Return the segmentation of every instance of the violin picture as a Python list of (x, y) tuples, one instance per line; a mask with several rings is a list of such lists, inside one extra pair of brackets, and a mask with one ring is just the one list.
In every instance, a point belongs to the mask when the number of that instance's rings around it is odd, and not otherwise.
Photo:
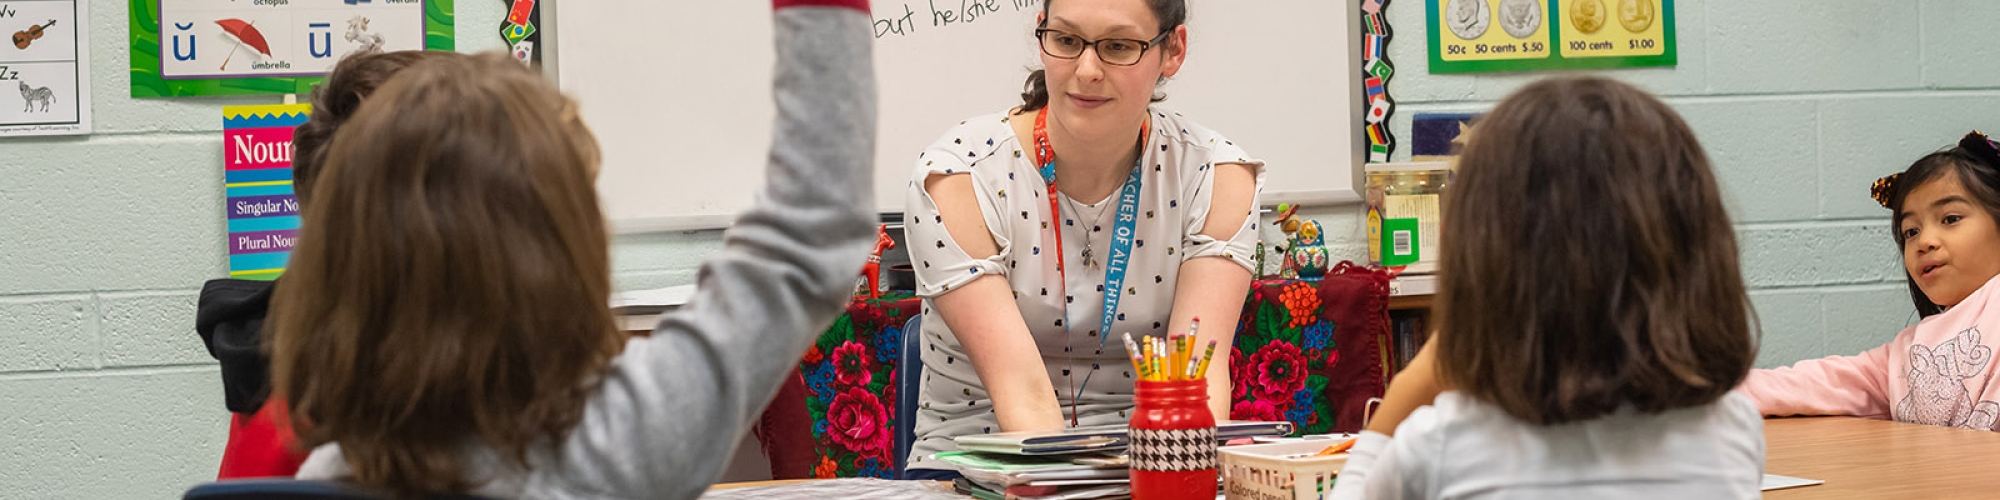
[(25, 50), (35, 40), (44, 36), (46, 28), (50, 27), (56, 24), (56, 20), (52, 20), (44, 25), (32, 25), (24, 30), (18, 31), (13, 34), (12, 39), (14, 46), (18, 49)]

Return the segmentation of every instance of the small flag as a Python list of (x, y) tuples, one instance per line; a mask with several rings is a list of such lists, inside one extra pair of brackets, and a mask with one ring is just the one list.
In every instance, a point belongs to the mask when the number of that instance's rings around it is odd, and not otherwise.
[(502, 28), (501, 32), (510, 44), (516, 44), (521, 42), (534, 33), (536, 29), (532, 23), (524, 25), (511, 24)]
[(515, 25), (526, 25), (530, 24), (530, 18), (536, 4), (536, 0), (515, 0), (513, 3), (506, 21)]
[(1365, 121), (1370, 124), (1378, 124), (1385, 120), (1390, 108), (1390, 103), (1386, 98), (1380, 97), (1375, 97), (1371, 102)]
[(1383, 35), (1370, 34), (1365, 36), (1363, 56), (1364, 60), (1369, 59), (1381, 59), (1384, 57), (1383, 52)]
[(534, 50), (534, 42), (528, 41), (522, 41), (513, 45), (512, 52), (513, 57), (524, 64), (531, 64)]
[(1387, 62), (1380, 59), (1374, 59), (1368, 61), (1365, 65), (1365, 71), (1369, 74), (1386, 82), (1390, 79), (1393, 74), (1393, 69)]
[(1362, 7), (1363, 11), (1370, 14), (1379, 14), (1383, 4), (1382, 0), (1364, 0)]
[(1370, 146), (1370, 151), (1366, 161), (1373, 163), (1389, 162), (1389, 146), (1384, 144), (1376, 144)]
[(1383, 80), (1379, 77), (1370, 76), (1364, 80), (1364, 86), (1367, 97), (1371, 101), (1376, 98), (1383, 97), (1385, 93)]
[(1377, 35), (1388, 35), (1387, 31), (1382, 21), (1382, 16), (1378, 13), (1371, 13), (1364, 16), (1364, 26), (1366, 34)]
[(1371, 145), (1387, 145), (1388, 138), (1387, 138), (1385, 129), (1378, 123), (1374, 124), (1370, 124), (1366, 129), (1368, 136)]

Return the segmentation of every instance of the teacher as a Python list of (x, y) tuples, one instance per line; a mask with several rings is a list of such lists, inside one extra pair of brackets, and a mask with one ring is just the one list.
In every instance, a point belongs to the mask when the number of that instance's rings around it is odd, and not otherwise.
[(1264, 165), (1228, 139), (1154, 103), (1164, 99), (1157, 86), (1179, 71), (1188, 53), (1185, 0), (1048, 0), (1037, 18), (1036, 37), (1043, 67), (1029, 75), (1021, 107), (964, 121), (921, 153), (908, 192), (906, 228), (922, 309), (921, 334), (924, 371), (907, 478), (940, 479), (956, 474), (931, 455), (957, 449), (952, 439), (962, 435), (1127, 423), (1136, 379), (1121, 337), (1186, 333), (1193, 318), (1202, 318), (1196, 344), (1220, 343), (1208, 372), (1210, 407), (1218, 419), (1227, 417), (1230, 396), (1227, 353), (1251, 277), (1256, 239), (1255, 209)]

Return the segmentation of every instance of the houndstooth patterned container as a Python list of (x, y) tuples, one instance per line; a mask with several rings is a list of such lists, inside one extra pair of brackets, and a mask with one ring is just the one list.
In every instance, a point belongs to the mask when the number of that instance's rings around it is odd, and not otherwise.
[(1140, 381), (1136, 383), (1135, 410), (1129, 428), (1132, 494), (1135, 499), (1158, 500), (1194, 499), (1212, 500), (1217, 494), (1217, 427), (1209, 409), (1205, 380), (1180, 381)]

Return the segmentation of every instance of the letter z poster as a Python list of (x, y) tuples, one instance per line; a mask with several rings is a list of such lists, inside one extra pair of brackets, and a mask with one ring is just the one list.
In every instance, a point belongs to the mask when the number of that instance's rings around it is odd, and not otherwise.
[(273, 280), (283, 271), (300, 226), (299, 204), (293, 186), (291, 154), (294, 129), (308, 119), (310, 104), (287, 105), (227, 106), (223, 108), (225, 206), (229, 277), (238, 279)]
[(88, 10), (85, 0), (0, 0), (0, 33), (9, 36), (8, 43), (0, 43), (0, 137), (46, 135), (82, 135), (91, 133), (91, 100), (90, 45), (88, 41)]

